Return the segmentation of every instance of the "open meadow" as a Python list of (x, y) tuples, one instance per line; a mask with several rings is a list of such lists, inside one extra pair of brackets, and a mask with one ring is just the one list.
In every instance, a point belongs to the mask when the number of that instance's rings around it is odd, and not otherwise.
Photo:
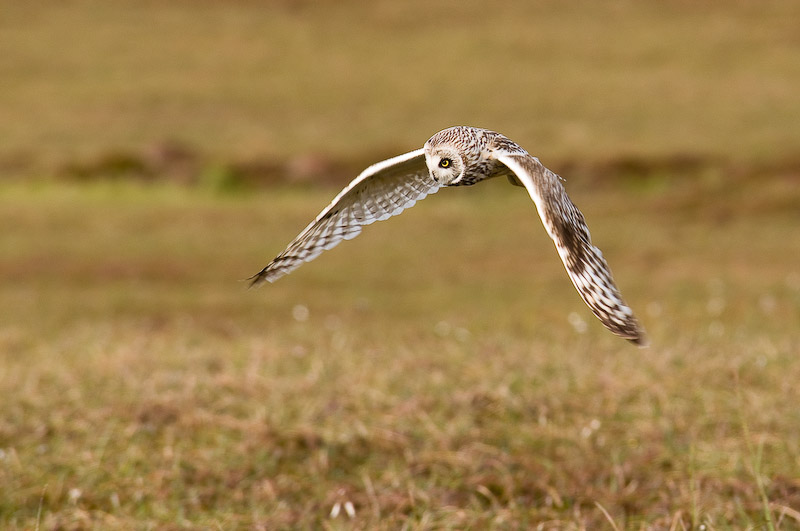
[[(799, 4), (788, 0), (731, 3), (725, 8), (687, 2), (509, 2), (487, 11), (484, 2), (291, 2), (132, 1), (0, 2), (0, 529), (800, 529), (800, 71)], [(373, 226), (274, 284), (251, 290), (243, 279), (257, 272), (367, 163), (419, 147), (433, 132), (456, 123), (483, 126), (506, 133), (563, 175), (624, 295), (647, 330), (651, 347), (641, 350), (605, 331), (576, 294), (527, 194), (504, 180), (440, 192), (399, 216)]]
[[(800, 526), (800, 362), (800, 289), (797, 190), (794, 182), (775, 180), (769, 188), (743, 185), (734, 194), (718, 185), (681, 182), (651, 189), (573, 189), (625, 293), (647, 327), (653, 346), (641, 350), (607, 333), (582, 304), (568, 280), (525, 192), (501, 182), (439, 193), (398, 218), (377, 225), (277, 283), (253, 291), (237, 280), (257, 271), (331, 195), (331, 190), (279, 189), (225, 197), (180, 188), (119, 185), (4, 187), (0, 207), (3, 261), (0, 393), (4, 401), (0, 426), (0, 518), (11, 528), (176, 528), (319, 527), (370, 528), (509, 527), (596, 528), (607, 524), (604, 509), (619, 527), (764, 527), (766, 512), (786, 530)], [(713, 198), (700, 214), (694, 209), (697, 196)], [(351, 519), (343, 507), (349, 501), (356, 515)]]

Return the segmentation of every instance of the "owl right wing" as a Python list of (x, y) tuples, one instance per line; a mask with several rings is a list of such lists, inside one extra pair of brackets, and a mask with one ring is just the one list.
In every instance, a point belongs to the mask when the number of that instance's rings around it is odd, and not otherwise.
[(647, 345), (644, 331), (628, 305), (623, 299), (614, 281), (609, 267), (599, 249), (592, 244), (589, 231), (583, 215), (570, 199), (557, 175), (542, 165), (539, 160), (526, 153), (499, 153), (496, 158), (514, 173), (508, 178), (514, 185), (516, 180), (526, 188), (535, 204), (544, 226), (552, 239), (573, 284), (584, 301), (599, 320), (613, 333), (641, 346)]
[(440, 185), (431, 178), (425, 160), (424, 149), (420, 149), (371, 165), (339, 193), (332, 201), (283, 251), (258, 273), (249, 279), (252, 286), (267, 281), (272, 282), (297, 268), (305, 262), (311, 261), (325, 250), (333, 248), (342, 241), (356, 237), (365, 225), (384, 220), (400, 213), (428, 195), (439, 191)]

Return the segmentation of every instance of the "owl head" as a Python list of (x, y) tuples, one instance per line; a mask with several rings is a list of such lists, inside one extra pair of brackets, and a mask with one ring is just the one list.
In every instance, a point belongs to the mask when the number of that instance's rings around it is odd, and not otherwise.
[(463, 177), (465, 166), (465, 162), (459, 152), (453, 147), (446, 144), (433, 146), (425, 145), (425, 156), (428, 169), (432, 179), (444, 186), (455, 184)]
[(472, 135), (471, 128), (453, 127), (441, 131), (433, 135), (424, 145), (427, 168), (432, 178), (443, 186), (458, 184), (465, 174), (469, 161), (465, 160), (465, 151), (463, 146), (470, 143), (475, 144), (475, 138), (464, 138)]

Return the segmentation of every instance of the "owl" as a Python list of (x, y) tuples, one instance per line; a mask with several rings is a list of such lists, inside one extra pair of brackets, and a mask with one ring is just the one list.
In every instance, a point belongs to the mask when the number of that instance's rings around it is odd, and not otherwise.
[(641, 346), (646, 344), (644, 331), (630, 308), (622, 298), (601, 251), (592, 244), (589, 231), (583, 215), (567, 195), (560, 177), (548, 169), (516, 143), (499, 133), (475, 127), (457, 126), (437, 132), (419, 149), (373, 164), (345, 187), (330, 203), (277, 257), (251, 278), (251, 285), (274, 281), (342, 242), (357, 237), (363, 226), (395, 216), (425, 197), (445, 187), (469, 186), (494, 177), (506, 177), (511, 183), (527, 190), (575, 288), (593, 313), (610, 332)]

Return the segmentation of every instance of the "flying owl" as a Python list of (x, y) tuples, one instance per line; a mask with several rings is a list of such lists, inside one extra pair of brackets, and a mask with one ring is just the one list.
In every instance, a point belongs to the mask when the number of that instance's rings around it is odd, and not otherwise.
[(253, 286), (266, 281), (272, 282), (318, 256), (322, 252), (358, 235), (364, 226), (396, 215), (443, 187), (472, 185), (487, 179), (505, 175), (513, 185), (524, 186), (535, 205), (547, 232), (554, 242), (568, 275), (581, 297), (601, 323), (613, 333), (638, 345), (646, 345), (644, 331), (614, 283), (611, 272), (600, 250), (591, 243), (590, 234), (583, 215), (567, 195), (559, 176), (548, 169), (516, 143), (499, 133), (474, 127), (458, 126), (437, 132), (421, 148), (372, 165), (343, 189), (319, 215), (270, 263), (250, 279)]

